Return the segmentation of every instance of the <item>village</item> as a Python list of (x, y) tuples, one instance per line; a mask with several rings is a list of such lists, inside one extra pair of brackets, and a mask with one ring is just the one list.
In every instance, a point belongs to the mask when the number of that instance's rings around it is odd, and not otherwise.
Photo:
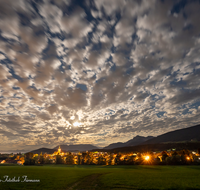
[(199, 148), (197, 151), (181, 150), (177, 151), (174, 149), (165, 151), (157, 152), (147, 152), (139, 153), (141, 152), (133, 153), (134, 152), (128, 153), (123, 153), (97, 152), (99, 151), (91, 152), (88, 151), (84, 152), (68, 152), (62, 151), (60, 147), (53, 154), (49, 154), (41, 152), (40, 154), (34, 154), (30, 152), (23, 154), (19, 153), (15, 154), (0, 154), (0, 164), (3, 165), (17, 164), (18, 165), (34, 165), (55, 164), (78, 165), (146, 165), (144, 164), (151, 165), (184, 165), (193, 164), (197, 165), (200, 164), (200, 155)]

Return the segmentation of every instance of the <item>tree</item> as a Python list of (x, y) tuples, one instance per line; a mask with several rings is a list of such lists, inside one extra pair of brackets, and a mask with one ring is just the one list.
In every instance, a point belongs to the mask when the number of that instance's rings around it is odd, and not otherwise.
[(94, 165), (95, 164), (94, 161), (94, 157), (92, 152), (87, 152), (86, 160), (86, 164), (89, 165)]
[(24, 163), (24, 165), (35, 165), (35, 160), (33, 159), (26, 159)]
[(56, 164), (63, 164), (63, 161), (61, 156), (60, 155), (56, 155)]
[(24, 157), (21, 157), (20, 160), (22, 163), (23, 165), (25, 161)]
[(172, 151), (171, 154), (172, 156), (176, 156), (178, 153), (176, 151)]
[(97, 164), (100, 165), (106, 165), (106, 159), (102, 156), (104, 155), (100, 155), (98, 158), (98, 160)]
[(182, 163), (181, 162), (181, 156), (177, 154), (172, 155), (171, 157), (167, 157), (166, 160), (167, 164), (171, 164), (174, 165)]
[(160, 163), (160, 158), (157, 156), (154, 160), (154, 162), (152, 162), (156, 165), (159, 165)]
[(69, 165), (73, 165), (74, 163), (74, 157), (71, 153), (70, 151), (69, 154), (66, 156), (65, 163)]
[(84, 152), (82, 154), (82, 164), (86, 164), (87, 160), (87, 154), (88, 153)]
[(200, 148), (199, 149), (198, 147), (197, 152), (200, 156)]
[(133, 156), (129, 156), (127, 159), (127, 164), (132, 165), (135, 163), (136, 155), (131, 155)]
[(17, 156), (15, 155), (11, 157), (10, 156), (10, 160), (16, 160)]
[(52, 160), (49, 159), (49, 157), (46, 157), (44, 162), (46, 163), (44, 164), (52, 164)]
[(114, 157), (115, 156), (111, 153), (109, 156), (108, 163), (108, 165), (113, 165)]
[(168, 153), (166, 151), (162, 151), (161, 156), (162, 154), (162, 162), (165, 162), (167, 157), (168, 157)]
[(119, 165), (121, 162), (121, 160), (120, 160), (122, 156), (122, 154), (120, 153), (118, 153), (115, 158), (115, 164)]
[(41, 154), (40, 154), (38, 162), (40, 164), (44, 164), (45, 162), (44, 156)]
[(166, 157), (166, 159), (165, 160), (168, 165), (171, 164), (171, 157)]
[(37, 164), (39, 160), (39, 155), (38, 157), (37, 155), (32, 158), (34, 159), (36, 164)]
[(82, 164), (83, 156), (82, 158), (81, 154), (78, 154), (77, 159), (77, 164), (80, 165)]
[(33, 155), (33, 153), (31, 152), (29, 152), (25, 154), (25, 158), (28, 159), (32, 159)]
[(143, 161), (141, 153), (137, 153), (136, 160), (135, 159), (135, 164), (139, 165), (139, 163), (140, 165)]

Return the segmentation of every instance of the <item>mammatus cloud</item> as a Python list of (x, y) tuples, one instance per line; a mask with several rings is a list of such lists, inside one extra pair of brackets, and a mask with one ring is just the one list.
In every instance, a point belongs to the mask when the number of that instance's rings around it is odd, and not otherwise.
[(89, 143), (102, 146), (115, 142), (126, 141), (137, 135), (151, 135), (155, 136), (173, 130), (191, 126), (200, 122), (199, 116), (200, 104), (200, 62), (199, 58), (200, 40), (199, 11), (200, 5), (198, 1), (185, 2), (179, 1), (90, 1), (86, 0), (81, 2), (71, 1), (6, 1), (0, 0), (0, 7), (0, 124), (0, 133), (1, 151), (20, 149), (32, 149), (43, 146), (50, 147), (63, 143)]

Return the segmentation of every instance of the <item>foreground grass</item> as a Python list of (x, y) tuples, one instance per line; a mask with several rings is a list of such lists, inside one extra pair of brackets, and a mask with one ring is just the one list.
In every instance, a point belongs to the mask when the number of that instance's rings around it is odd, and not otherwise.
[(25, 175), (28, 176), (28, 179), (40, 179), (40, 183), (21, 182), (17, 183), (7, 182), (0, 182), (0, 189), (9, 189), (13, 190), (22, 189), (46, 189), (50, 190), (53, 189), (57, 189), (61, 190), (68, 189), (72, 190), (75, 189), (95, 190), (104, 189), (106, 190), (111, 189), (189, 189), (200, 189), (200, 166), (69, 166), (63, 165), (57, 166), (4, 166), (0, 167), (0, 179), (4, 180), (2, 176), (7, 175), (11, 178)]
[(137, 166), (139, 167), (134, 167), (131, 169), (123, 170), (118, 173), (113, 172), (113, 173), (106, 174), (101, 176), (101, 180), (105, 186), (109, 189), (109, 187), (115, 188), (130, 189), (174, 189), (200, 189), (200, 167), (198, 166)]
[(6, 182), (1, 182), (0, 185), (0, 189), (21, 189), (40, 189), (44, 190), (57, 189), (65, 189), (82, 178), (86, 176), (90, 175), (94, 173), (99, 172), (97, 168), (88, 167), (87, 170), (85, 167), (69, 166), (61, 165), (59, 166), (1, 166), (0, 169), (0, 179), (4, 179), (3, 175), (7, 175), (11, 178), (16, 177), (17, 179), (19, 175), (22, 180), (23, 180), (22, 176), (25, 175), (30, 179), (40, 179), (40, 183), (28, 183), (22, 182), (18, 183)]

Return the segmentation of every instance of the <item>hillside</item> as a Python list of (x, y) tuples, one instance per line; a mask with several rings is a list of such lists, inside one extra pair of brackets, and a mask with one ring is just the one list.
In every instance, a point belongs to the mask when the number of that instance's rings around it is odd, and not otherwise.
[(40, 148), (35, 150), (29, 151), (32, 153), (36, 154), (40, 154), (42, 151), (43, 155), (44, 153), (51, 154), (55, 152), (56, 151), (58, 150), (54, 149), (44, 148)]
[(145, 137), (137, 135), (137, 136), (130, 140), (125, 143), (125, 146), (135, 146), (147, 141), (148, 140), (153, 139), (151, 138), (155, 138), (153, 136), (149, 136)]
[[(64, 151), (88, 151), (94, 149), (99, 149), (98, 147), (88, 144), (79, 144), (77, 145), (60, 145), (61, 150)], [(55, 146), (57, 147), (53, 148), (57, 150), (59, 147), (60, 146)]]
[(158, 143), (175, 142), (192, 141), (200, 141), (200, 125), (195, 125), (197, 126), (194, 126), (186, 128), (173, 131), (163, 134), (146, 141), (147, 142), (141, 143), (144, 144), (154, 144)]
[(180, 150), (187, 149), (193, 151), (198, 151), (196, 150), (200, 149), (200, 142), (189, 142), (187, 143), (161, 143), (140, 145), (134, 146), (130, 146), (118, 148), (110, 149), (103, 149), (93, 150), (91, 151), (108, 152), (116, 153), (121, 152), (127, 153), (138, 152), (143, 152), (160, 151), (172, 149)]
[(106, 149), (110, 149), (123, 147), (130, 146), (135, 146), (140, 144), (148, 140), (153, 138), (153, 136), (144, 137), (142, 136), (137, 135), (137, 136), (130, 140), (124, 143), (120, 142), (116, 143), (113, 143), (103, 148)]
[(126, 143), (119, 142), (117, 143), (113, 143), (103, 148), (104, 149), (111, 149), (115, 148), (124, 147), (125, 145), (124, 144)]

